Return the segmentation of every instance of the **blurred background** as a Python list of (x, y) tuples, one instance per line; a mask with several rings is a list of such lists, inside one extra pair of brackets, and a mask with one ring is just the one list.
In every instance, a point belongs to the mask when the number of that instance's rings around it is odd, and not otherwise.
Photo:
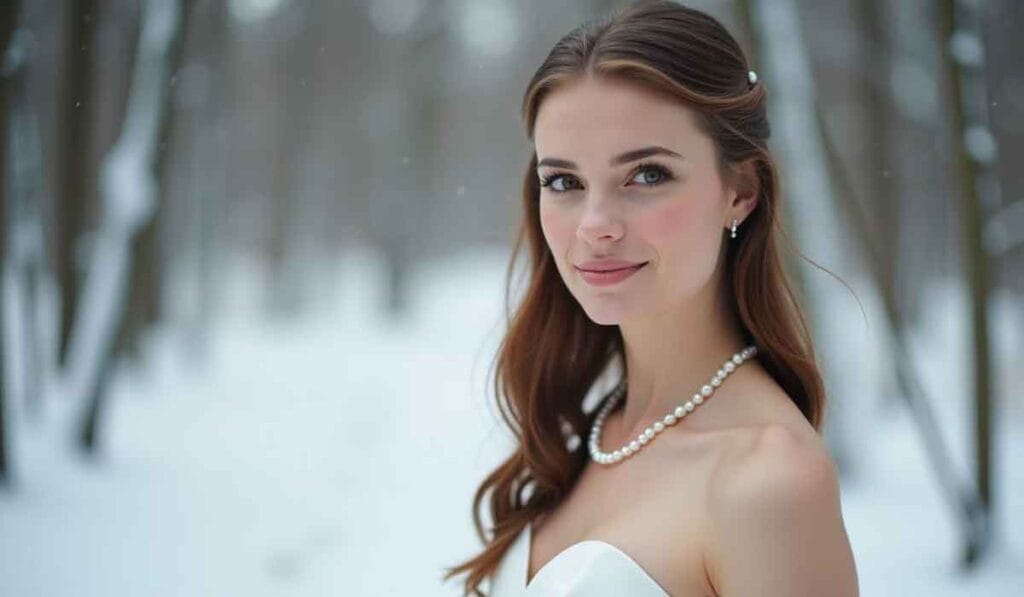
[[(443, 570), (477, 551), (469, 512), (473, 490), (512, 447), (490, 394), (491, 361), (505, 327), (505, 272), (520, 214), (519, 184), (531, 150), (519, 119), (520, 96), (531, 74), (561, 34), (621, 4), (607, 0), (1, 0), (0, 5), (0, 315), (0, 594), (5, 596), (216, 595), (456, 595), (459, 583), (441, 581)], [(1024, 582), (1024, 209), (1024, 4), (1015, 0), (711, 0), (691, 3), (719, 18), (738, 37), (770, 95), (773, 147), (782, 167), (787, 229), (803, 255), (841, 279), (795, 257), (791, 266), (806, 298), (830, 399), (825, 436), (841, 472), (843, 509), (864, 595), (1012, 595)]]

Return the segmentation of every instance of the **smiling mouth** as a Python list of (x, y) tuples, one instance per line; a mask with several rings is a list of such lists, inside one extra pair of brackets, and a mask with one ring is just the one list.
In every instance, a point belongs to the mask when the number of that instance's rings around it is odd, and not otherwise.
[(596, 271), (577, 268), (580, 275), (588, 284), (599, 286), (605, 286), (619, 283), (627, 279), (647, 265), (648, 261), (632, 266), (610, 270)]

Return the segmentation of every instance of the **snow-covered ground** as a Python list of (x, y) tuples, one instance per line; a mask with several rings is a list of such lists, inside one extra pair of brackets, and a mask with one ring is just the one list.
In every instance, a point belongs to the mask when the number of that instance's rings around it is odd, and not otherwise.
[[(256, 314), (263, 282), (252, 267), (227, 268), (228, 288), (206, 333), (205, 350), (183, 326), (164, 325), (147, 339), (143, 366), (118, 370), (104, 430), (102, 454), (96, 461), (82, 461), (44, 430), (20, 421), (15, 438), (18, 484), (14, 492), (0, 492), (0, 596), (228, 595), (269, 596), (457, 595), (457, 584), (441, 584), (442, 570), (476, 550), (469, 509), (474, 488), (510, 447), (490, 397), (490, 365), (500, 334), (505, 253), (479, 250), (417, 271), (411, 316), (404, 322), (387, 322), (380, 314), (382, 280), (378, 261), (365, 252), (337, 263), (337, 281), (301, 319), (273, 321)], [(1001, 362), (996, 501), (1000, 533), (984, 565), (969, 573), (959, 571), (959, 541), (905, 407), (896, 399), (871, 394), (884, 385), (865, 380), (865, 402), (846, 408), (851, 476), (843, 479), (843, 506), (864, 596), (1016, 595), (1024, 583), (1024, 472), (1012, 455), (1024, 453), (1024, 423), (1020, 398), (1007, 394), (1023, 380), (1011, 378), (1010, 365), (1022, 365), (1021, 316), (1002, 301), (994, 321)], [(947, 439), (963, 453), (970, 444), (962, 350), (964, 309), (954, 288), (937, 288), (914, 346)], [(851, 312), (851, 328), (864, 327), (859, 312)], [(969, 460), (958, 455), (962, 473)]]

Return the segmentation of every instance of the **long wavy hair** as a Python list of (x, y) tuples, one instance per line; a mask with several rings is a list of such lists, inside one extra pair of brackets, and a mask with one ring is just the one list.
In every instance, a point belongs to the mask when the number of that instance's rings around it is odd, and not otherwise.
[[(555, 88), (588, 75), (618, 78), (675, 98), (697, 114), (702, 129), (714, 140), (720, 173), (746, 160), (753, 160), (760, 185), (758, 203), (726, 250), (724, 284), (748, 342), (757, 345), (759, 362), (788, 395), (818, 432), (824, 416), (825, 390), (800, 302), (790, 283), (779, 251), (780, 239), (787, 240), (780, 221), (780, 199), (776, 167), (767, 148), (766, 84), (747, 80), (750, 67), (737, 41), (711, 16), (671, 1), (650, 1), (633, 4), (603, 18), (583, 24), (559, 40), (529, 82), (521, 106), (527, 134), (531, 140), (539, 106)], [(540, 186), (536, 175), (537, 157), (533, 153), (523, 179), (523, 219), (506, 275), (506, 301), (518, 256), (525, 245), (529, 252), (528, 286), (510, 318), (495, 361), (494, 391), (499, 411), (517, 441), (513, 453), (483, 480), (473, 498), (472, 512), (475, 529), (484, 546), (477, 555), (447, 570), (444, 580), (465, 572), (465, 594), (484, 595), (479, 586), (492, 575), (507, 549), (528, 523), (557, 506), (575, 484), (588, 459), (585, 442), (572, 440), (587, 436), (597, 409), (584, 409), (584, 399), (613, 359), (626, 363), (620, 328), (595, 324), (572, 296), (560, 276), (541, 229), (539, 211)], [(480, 510), (485, 502), (493, 525), (486, 533)]]

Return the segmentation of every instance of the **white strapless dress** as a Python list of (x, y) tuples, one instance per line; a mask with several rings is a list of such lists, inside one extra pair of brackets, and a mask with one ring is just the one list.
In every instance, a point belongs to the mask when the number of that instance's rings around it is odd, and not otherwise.
[(509, 548), (492, 577), (490, 597), (586, 596), (591, 597), (665, 597), (669, 595), (639, 564), (623, 551), (608, 543), (597, 540), (587, 540), (570, 545), (545, 564), (527, 585), (528, 564), (533, 525), (528, 524)]

